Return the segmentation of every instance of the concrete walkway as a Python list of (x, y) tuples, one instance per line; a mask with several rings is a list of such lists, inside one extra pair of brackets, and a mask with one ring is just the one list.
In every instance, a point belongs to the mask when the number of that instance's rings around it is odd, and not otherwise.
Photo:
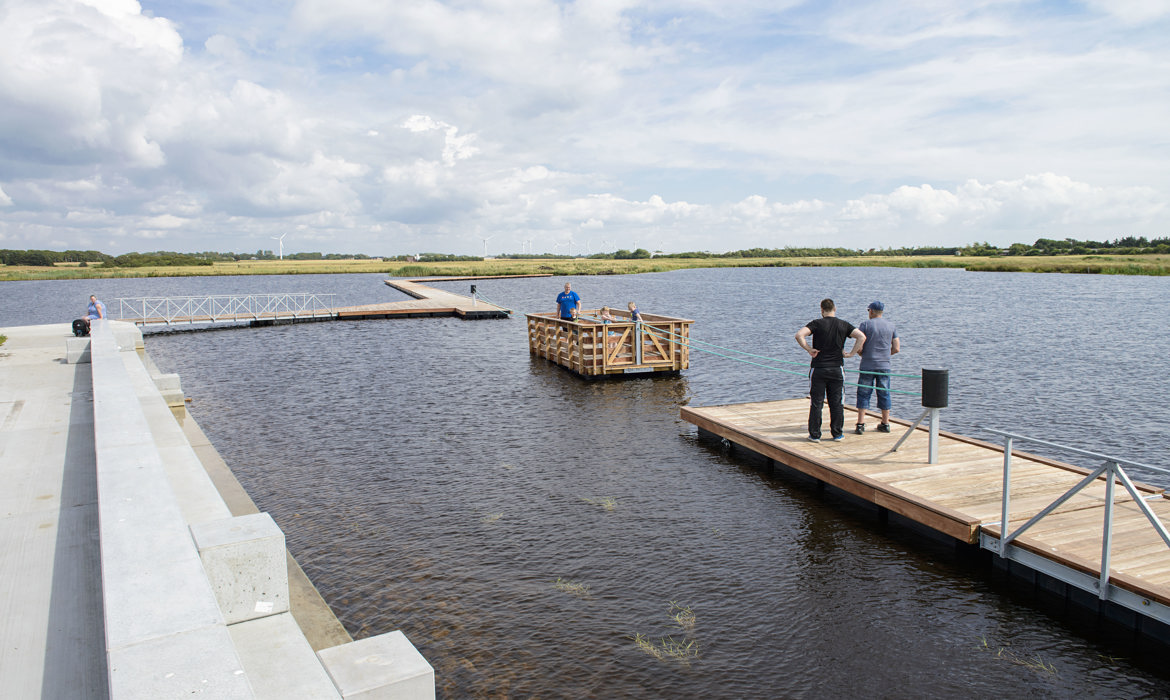
[(71, 335), (68, 323), (55, 325), (0, 329), (9, 338), (0, 351), (0, 510), (0, 695), (15, 698), (107, 698), (107, 684), (99, 554), (91, 373), (90, 364), (66, 364), (66, 337)]
[(259, 698), (435, 697), (433, 670), (400, 631), (353, 642), (284, 547), (284, 535), (268, 515), (257, 510), (193, 420), (176, 420), (171, 407), (184, 414), (178, 375), (160, 375), (143, 351), (141, 332), (130, 323), (94, 322), (93, 339), (73, 339), (69, 324), (0, 328), (9, 339), (0, 349), (0, 594), (0, 698), (154, 698), (191, 696)]

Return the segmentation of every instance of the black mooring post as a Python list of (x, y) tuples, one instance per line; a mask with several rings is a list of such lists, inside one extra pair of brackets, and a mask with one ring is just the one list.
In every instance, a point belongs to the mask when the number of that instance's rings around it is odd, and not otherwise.
[(928, 408), (944, 408), (948, 406), (949, 383), (949, 370), (943, 369), (924, 369), (922, 371), (922, 406)]
[(937, 464), (938, 458), (939, 409), (947, 407), (948, 403), (949, 383), (949, 370), (941, 369), (930, 369), (922, 368), (922, 404), (930, 416), (929, 429), (928, 460), (929, 464)]
[(928, 432), (929, 436), (928, 451), (928, 462), (936, 465), (938, 457), (939, 410), (948, 406), (949, 380), (949, 370), (941, 369), (927, 369), (923, 368), (921, 378), (921, 403), (925, 410), (890, 450), (895, 453), (911, 434), (915, 432), (921, 422), (929, 416)]
[(477, 291), (477, 286), (473, 284), (471, 285), (470, 286), (470, 291), (472, 295), (475, 295)]

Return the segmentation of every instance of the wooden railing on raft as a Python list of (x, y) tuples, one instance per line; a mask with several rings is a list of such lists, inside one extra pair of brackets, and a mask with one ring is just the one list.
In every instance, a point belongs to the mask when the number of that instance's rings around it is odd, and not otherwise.
[(577, 321), (560, 320), (554, 313), (526, 313), (530, 351), (586, 377), (663, 372), (676, 372), (689, 367), (689, 328), (694, 321), (653, 314), (642, 314), (643, 323), (633, 323), (626, 312), (614, 311), (615, 321), (604, 325), (597, 316), (599, 310), (584, 310)]

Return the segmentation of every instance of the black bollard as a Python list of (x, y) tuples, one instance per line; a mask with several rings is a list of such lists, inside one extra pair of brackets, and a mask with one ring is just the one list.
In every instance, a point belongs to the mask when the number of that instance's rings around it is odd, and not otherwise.
[(470, 292), (472, 295), (476, 294), (477, 290), (477, 286), (473, 284), (471, 285), (470, 286)]
[(923, 407), (930, 408), (945, 408), (948, 404), (949, 382), (949, 370), (941, 369), (924, 369), (922, 371), (922, 392), (921, 402)]

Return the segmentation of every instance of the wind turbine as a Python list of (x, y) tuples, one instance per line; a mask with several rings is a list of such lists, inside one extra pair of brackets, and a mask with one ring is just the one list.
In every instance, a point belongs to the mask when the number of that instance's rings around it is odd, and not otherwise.
[(486, 237), (479, 236), (483, 242), (484, 246), (484, 252), (483, 256), (486, 260), (487, 256), (487, 242), (496, 236), (495, 235)]
[(288, 234), (286, 233), (278, 237), (273, 237), (272, 236), (273, 240), (278, 240), (279, 244), (279, 252), (280, 260), (283, 260), (283, 238)]

